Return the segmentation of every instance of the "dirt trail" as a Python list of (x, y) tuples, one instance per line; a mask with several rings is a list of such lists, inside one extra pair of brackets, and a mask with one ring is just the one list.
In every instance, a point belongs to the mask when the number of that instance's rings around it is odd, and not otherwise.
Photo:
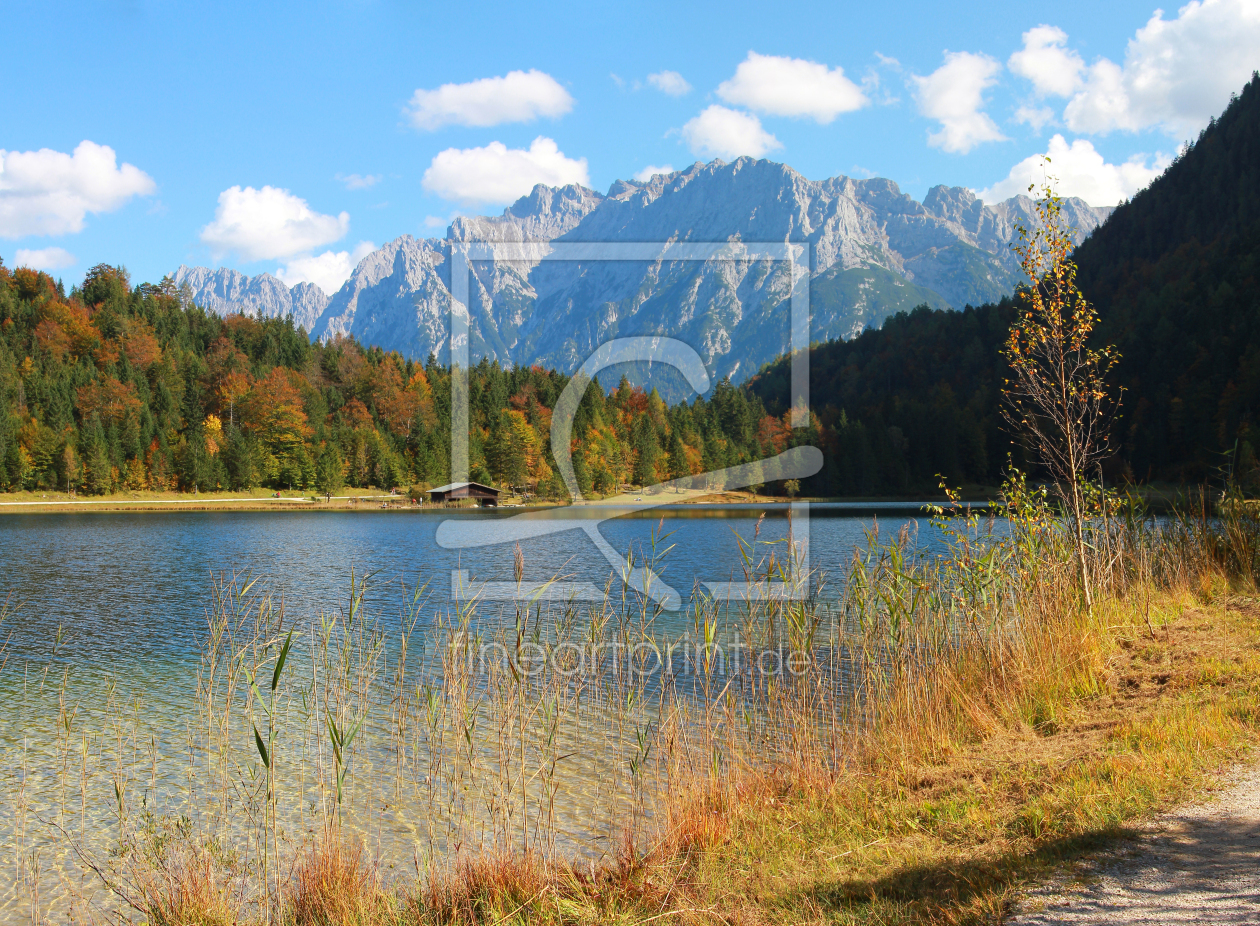
[(1260, 766), (1253, 766), (1210, 800), (1162, 816), (1153, 821), (1141, 838), (1120, 855), (1103, 861), (1083, 884), (1056, 883), (1032, 892), (1020, 906), (1024, 912), (1007, 921), (1012, 926), (1086, 926), (1090, 924), (1260, 924)]

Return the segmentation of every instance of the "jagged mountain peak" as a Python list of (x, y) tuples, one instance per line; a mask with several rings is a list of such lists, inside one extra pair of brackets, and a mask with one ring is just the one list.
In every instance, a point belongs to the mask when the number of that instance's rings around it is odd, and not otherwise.
[(295, 322), (309, 332), (329, 303), (329, 296), (313, 283), (302, 282), (290, 287), (268, 272), (251, 277), (231, 268), (188, 267), (182, 264), (174, 275), (175, 286), (182, 288), (187, 287), (194, 302), (206, 309), (222, 315), (241, 311), (266, 317), (293, 316)]
[[(920, 203), (888, 179), (838, 176), (812, 181), (785, 163), (745, 157), (728, 162), (714, 160), (640, 180), (616, 180), (605, 195), (579, 185), (535, 187), (496, 216), (465, 216), (454, 219), (444, 239), (396, 238), (362, 260), (313, 325), (312, 336), (323, 339), (340, 333), (420, 359), (449, 351), (450, 249), (454, 241), (654, 242), (798, 242), (810, 244), (814, 326), (811, 338), (849, 337), (919, 303), (959, 307), (998, 298), (1012, 289), (1019, 272), (1009, 246), (1016, 224), (1031, 218), (1033, 202), (1024, 196), (989, 207), (966, 187), (934, 186)], [(788, 347), (784, 305), (791, 288), (786, 266), (769, 262), (592, 262), (476, 262), (471, 268), (468, 314), (470, 356), (572, 369), (609, 338), (637, 335), (677, 337), (693, 345), (716, 376), (747, 375)], [(1109, 213), (1069, 199), (1064, 207), (1083, 238)], [(271, 277), (249, 284), (270, 291), (284, 285)], [(224, 292), (243, 289), (240, 282), (223, 281)]]
[(447, 232), (448, 241), (511, 241), (550, 240), (563, 234), (575, 227), (592, 211), (604, 201), (605, 197), (593, 190), (574, 184), (556, 188), (537, 183), (531, 192), (506, 208), (500, 216), (461, 216), (453, 220)]

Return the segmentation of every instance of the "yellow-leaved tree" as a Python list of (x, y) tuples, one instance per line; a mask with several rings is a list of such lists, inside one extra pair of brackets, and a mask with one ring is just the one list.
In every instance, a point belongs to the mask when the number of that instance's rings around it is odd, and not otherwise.
[(1012, 371), (1004, 386), (1006, 422), (1024, 436), (1030, 456), (1050, 473), (1069, 523), (1085, 605), (1092, 610), (1093, 594), (1085, 532), (1089, 481), (1098, 474), (1101, 462), (1115, 451), (1110, 442), (1110, 425), (1119, 406), (1120, 392), (1111, 390), (1105, 379), (1119, 358), (1113, 346), (1092, 347), (1089, 341), (1098, 321), (1097, 313), (1076, 286), (1076, 266), (1070, 257), (1075, 243), (1063, 211), (1063, 203), (1048, 177), (1042, 186), (1031, 227), (1017, 225), (1018, 241), (1014, 246), (1026, 279), (1016, 296), (1020, 309), (1003, 349)]

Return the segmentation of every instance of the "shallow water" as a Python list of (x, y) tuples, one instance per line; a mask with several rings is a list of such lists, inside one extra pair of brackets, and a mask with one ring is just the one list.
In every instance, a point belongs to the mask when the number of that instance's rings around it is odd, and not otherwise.
[[(352, 576), (372, 575), (363, 607), (384, 634), (367, 701), (374, 705), (356, 746), (342, 817), (383, 858), (411, 874), (466, 840), (503, 838), (494, 827), (531, 827), (502, 804), (515, 799), (509, 730), (480, 728), (460, 741), (452, 714), (427, 731), (400, 733), (391, 724), (400, 703), (420, 717), (426, 684), (440, 689), (447, 681), (421, 644), (434, 612), (453, 612), (452, 592), (482, 594), (477, 623), (487, 635), (516, 614), (513, 602), (493, 600), (494, 592), (514, 589), (514, 543), (504, 538), (522, 536), (523, 586), (560, 578), (564, 590), (549, 589), (548, 620), (582, 589), (624, 594), (607, 557), (583, 530), (610, 512), (568, 509), (537, 513), (432, 511), (87, 513), (0, 516), (0, 596), (8, 599), (0, 717), (0, 923), (118, 908), (116, 900), (83, 861), (117, 858), (121, 833), (153, 840), (183, 816), (194, 830), (217, 826), (242, 835), (249, 827), (224, 823), (224, 773), (200, 728), (208, 721), (197, 697), (197, 679), (215, 582), (226, 575), (253, 575), (308, 641), (322, 614), (345, 610)], [(753, 561), (784, 555), (789, 530), (799, 546), (808, 538), (809, 566), (823, 577), (810, 591), (825, 600), (870, 529), (922, 531), (921, 549), (936, 545), (914, 507), (880, 510), (815, 504), (789, 525), (787, 506), (676, 507), (600, 521), (598, 531), (619, 556), (633, 551), (636, 564), (657, 555), (655, 586), (676, 589), (678, 609), (659, 612), (649, 633), (672, 640), (690, 629), (692, 593), (743, 578), (745, 563), (738, 538)], [(597, 855), (608, 850), (617, 815), (652, 813), (644, 781), (624, 771), (634, 756), (636, 731), (653, 723), (648, 699), (626, 705), (627, 689), (599, 684), (555, 688), (553, 709), (564, 718), (547, 749), (565, 760), (528, 784), (526, 816), (545, 817), (559, 849)], [(308, 701), (312, 646), (299, 642), (282, 704), (284, 765), (276, 772), (286, 800), (278, 824), (290, 848), (318, 827), (331, 764), (322, 715)], [(428, 583), (406, 684), (392, 684), (406, 602)], [(248, 725), (232, 732), (231, 786), (242, 792), (259, 772)], [(460, 780), (434, 774), (436, 756), (446, 762), (463, 748), (470, 768)], [(491, 703), (504, 678), (475, 680), (474, 700)], [(542, 737), (543, 720), (531, 714), (529, 738)]]

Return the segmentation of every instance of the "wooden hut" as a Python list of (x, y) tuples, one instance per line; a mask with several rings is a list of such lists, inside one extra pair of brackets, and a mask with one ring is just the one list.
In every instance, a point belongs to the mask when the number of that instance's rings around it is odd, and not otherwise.
[(472, 482), (458, 482), (431, 489), (428, 493), (432, 502), (439, 503), (464, 500), (476, 500), (481, 507), (497, 507), (499, 490), (480, 484)]

